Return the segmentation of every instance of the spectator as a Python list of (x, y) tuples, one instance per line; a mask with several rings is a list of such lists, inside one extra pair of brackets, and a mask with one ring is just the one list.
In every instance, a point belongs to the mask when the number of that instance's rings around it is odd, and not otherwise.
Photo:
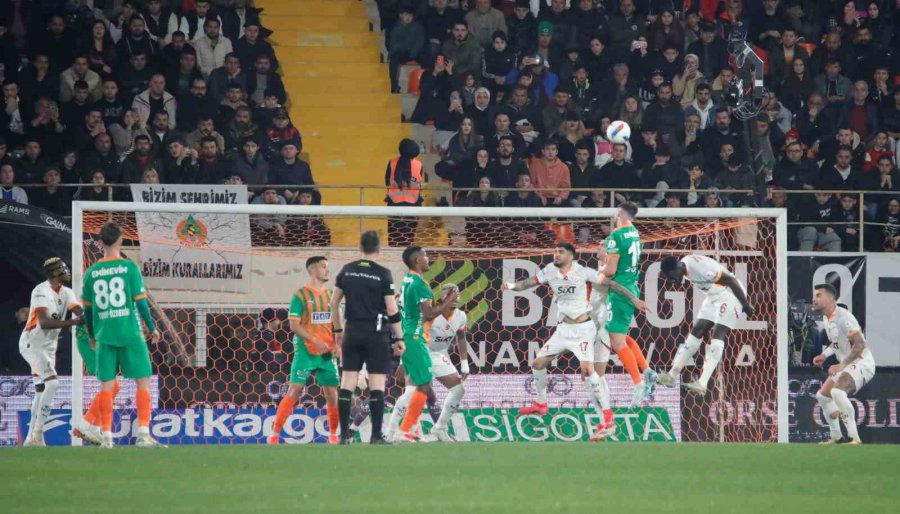
[(208, 76), (214, 69), (224, 65), (226, 55), (233, 52), (232, 44), (230, 40), (220, 34), (220, 21), (216, 18), (207, 18), (204, 22), (203, 26), (204, 30), (204, 35), (192, 43), (197, 51), (198, 64), (204, 76)]
[(89, 178), (90, 185), (79, 188), (77, 195), (77, 199), (83, 201), (111, 201), (111, 189), (106, 184), (106, 178), (104, 172), (98, 169), (91, 172)]
[(274, 125), (274, 117), (277, 112), (283, 108), (280, 103), (278, 93), (272, 90), (266, 89), (264, 92), (264, 101), (262, 104), (255, 106), (252, 116), (262, 131), (268, 132)]
[(116, 151), (123, 159), (132, 152), (136, 138), (143, 135), (150, 138), (145, 125), (141, 124), (139, 116), (132, 110), (127, 110), (120, 121), (107, 127), (108, 132), (111, 134)]
[(245, 72), (252, 73), (254, 65), (259, 57), (264, 56), (268, 56), (270, 68), (273, 72), (278, 68), (279, 64), (272, 45), (266, 41), (261, 36), (262, 28), (257, 18), (250, 18), (244, 24), (244, 32), (242, 36), (235, 41), (233, 45), (234, 51), (245, 68)]
[(225, 56), (224, 65), (216, 68), (210, 72), (207, 82), (208, 86), (208, 93), (215, 101), (220, 102), (225, 98), (227, 90), (235, 84), (239, 84), (243, 90), (247, 90), (248, 82), (248, 78), (247, 74), (243, 72), (240, 61), (237, 55), (232, 52)]
[(86, 152), (93, 147), (95, 138), (100, 134), (106, 134), (106, 127), (104, 123), (100, 109), (96, 107), (92, 107), (87, 112), (82, 123), (77, 126), (70, 127), (72, 144), (79, 154)]
[(516, 191), (508, 195), (505, 200), (505, 206), (512, 207), (535, 208), (544, 206), (544, 199), (535, 192), (532, 188), (532, 184), (531, 177), (528, 171), (522, 171), (517, 175), (515, 183)]
[(653, 164), (642, 170), (640, 177), (641, 182), (640, 187), (648, 191), (642, 195), (644, 198), (644, 204), (648, 207), (654, 207), (664, 200), (664, 192), (671, 188), (676, 188), (680, 177), (676, 168), (671, 162), (671, 153), (667, 146), (660, 144), (653, 155)]
[[(285, 225), (289, 219), (284, 215), (269, 215), (265, 216), (255, 215), (250, 218), (256, 227), (265, 232), (272, 232), (280, 238), (283, 239), (286, 235)], [(286, 199), (278, 193), (277, 189), (273, 187), (267, 187), (262, 190), (261, 194), (256, 195), (251, 202), (253, 204), (276, 205), (287, 205)], [(273, 236), (273, 234), (266, 234), (262, 236), (268, 243)], [(255, 241), (254, 244), (259, 244)]]
[(451, 31), (455, 23), (464, 21), (463, 16), (458, 8), (452, 7), (448, 7), (448, 0), (434, 0), (431, 7), (426, 15), (424, 19), (424, 27), (425, 35), (429, 49), (427, 57), (428, 62), (433, 62), (440, 53), (442, 45), (451, 37)]
[(803, 61), (805, 70), (805, 64), (810, 58), (805, 48), (797, 45), (799, 39), (799, 35), (796, 29), (787, 26), (782, 30), (780, 44), (775, 45), (773, 42), (774, 47), (770, 52), (767, 60), (769, 64), (769, 77), (780, 84), (792, 74), (796, 72), (793, 68), (797, 60)]
[(849, 78), (841, 74), (841, 62), (836, 58), (829, 58), (825, 65), (825, 73), (814, 78), (814, 85), (816, 89), (827, 101), (827, 107), (831, 108), (837, 111), (851, 92), (852, 83)]
[(235, 173), (239, 173), (247, 184), (251, 186), (263, 185), (269, 182), (269, 165), (260, 150), (260, 145), (258, 139), (251, 137), (244, 139), (239, 150), (231, 155), (231, 168)]
[(624, 189), (632, 189), (640, 187), (640, 180), (636, 169), (631, 163), (626, 161), (627, 149), (626, 145), (622, 144), (614, 144), (612, 151), (612, 159), (600, 168), (600, 180), (603, 188), (613, 190), (617, 202), (622, 202), (627, 200), (631, 196), (638, 196), (633, 193), (622, 191)]
[(681, 180), (676, 186), (679, 189), (684, 189), (688, 190), (686, 194), (682, 194), (680, 199), (685, 207), (702, 207), (701, 203), (704, 199), (705, 194), (704, 192), (712, 187), (710, 179), (706, 176), (700, 162), (690, 162), (685, 170), (686, 172)]
[(15, 185), (15, 172), (12, 163), (4, 163), (0, 165), (0, 200), (16, 202), (22, 204), (28, 204), (28, 196), (23, 189)]
[(572, 190), (581, 189), (581, 191), (572, 191), (569, 197), (569, 204), (573, 207), (580, 207), (585, 200), (590, 194), (589, 190), (599, 188), (601, 184), (599, 169), (595, 167), (591, 161), (591, 144), (587, 142), (580, 142), (575, 146), (574, 157), (574, 162), (569, 165), (569, 172)]
[(271, 163), (273, 159), (277, 159), (281, 151), (282, 144), (291, 143), (300, 151), (302, 151), (302, 140), (300, 132), (292, 123), (285, 109), (281, 108), (275, 112), (273, 119), (273, 126), (266, 133), (266, 141), (264, 149), (264, 154)]
[[(59, 161), (59, 170), (62, 184), (77, 184), (81, 182), (81, 164), (79, 160), (82, 156), (80, 152), (71, 147), (67, 147), (61, 153)], [(76, 190), (69, 190), (68, 193), (74, 193)]]
[(649, 73), (645, 81), (638, 90), (638, 96), (645, 108), (656, 100), (659, 87), (665, 82), (665, 77), (663, 71), (657, 68)]
[(390, 31), (390, 38), (387, 42), (389, 69), (392, 93), (400, 93), (398, 78), (400, 66), (407, 61), (419, 61), (422, 57), (426, 42), (424, 29), (420, 23), (414, 19), (414, 12), (411, 6), (404, 4), (399, 8), (399, 22)]
[(180, 54), (176, 67), (169, 69), (166, 75), (166, 79), (167, 91), (174, 96), (177, 100), (183, 98), (190, 93), (190, 90), (194, 80), (198, 79), (203, 80), (202, 74), (197, 65), (196, 53), (192, 49), (185, 50)]
[(778, 94), (774, 91), (768, 91), (764, 93), (763, 102), (763, 113), (767, 115), (767, 121), (776, 124), (779, 133), (785, 134), (792, 129), (793, 116), (792, 112), (788, 109), (779, 101)]
[[(438, 131), (447, 130), (448, 125), (444, 121), (448, 121), (451, 132), (458, 124), (458, 120), (447, 120), (448, 116), (445, 116), (449, 98), (454, 92), (457, 99), (461, 98), (459, 91), (451, 91), (452, 85), (446, 67), (446, 62), (442, 55), (433, 60), (433, 68), (423, 70), (420, 85), (420, 94), (411, 118), (411, 122), (423, 124), (433, 121)], [(459, 113), (462, 114), (462, 106), (460, 101)]]
[(732, 118), (730, 113), (727, 108), (721, 107), (716, 110), (714, 126), (706, 129), (702, 132), (699, 138), (699, 143), (704, 154), (704, 158), (707, 170), (716, 165), (723, 144), (730, 144), (735, 151), (742, 157), (747, 154), (744, 150), (742, 136), (731, 129), (732, 122)]
[(144, 173), (148, 168), (163, 169), (162, 163), (158, 158), (154, 156), (151, 150), (151, 140), (149, 136), (145, 134), (139, 134), (134, 139), (134, 146), (133, 150), (125, 159), (122, 164), (122, 182), (125, 184), (131, 184), (140, 183)]
[(14, 82), (8, 81), (3, 85), (4, 109), (0, 110), (0, 136), (4, 136), (8, 137), (15, 147), (19, 145), (18, 144), (24, 136), (26, 128), (24, 114), (25, 106), (21, 103), (18, 85)]
[(866, 184), (862, 176), (861, 169), (853, 166), (852, 149), (846, 145), (841, 145), (838, 149), (835, 158), (835, 162), (830, 166), (823, 167), (821, 171), (821, 178), (817, 189), (830, 190), (838, 190), (843, 191), (848, 190), (857, 191), (862, 190)]
[(571, 111), (577, 118), (578, 114), (571, 110), (570, 105), (571, 96), (568, 87), (561, 86), (553, 92), (553, 100), (542, 110), (541, 115), (542, 125), (544, 132), (548, 137), (552, 137), (558, 133), (562, 127), (563, 121), (566, 115)]
[(460, 80), (466, 73), (480, 74), (482, 67), (482, 48), (476, 39), (470, 35), (465, 22), (456, 22), (452, 29), (452, 38), (444, 42), (442, 49), (442, 53), (445, 57), (447, 64), (447, 70), (455, 79)]
[[(385, 173), (385, 184), (388, 188), (385, 200), (389, 206), (418, 206), (422, 204), (421, 191), (423, 182), (422, 165), (421, 161), (417, 158), (420, 150), (418, 144), (409, 139), (403, 139), (399, 145), (399, 156), (389, 161)], [(407, 246), (415, 240), (416, 219), (403, 217), (389, 217), (388, 224), (389, 245), (394, 246)]]
[(785, 67), (784, 79), (780, 82), (779, 92), (782, 98), (782, 102), (792, 113), (799, 113), (806, 100), (815, 89), (807, 63), (804, 59), (795, 57), (792, 62), (790, 68)]
[(218, 113), (218, 103), (207, 94), (207, 85), (205, 80), (198, 77), (193, 80), (191, 85), (190, 94), (177, 100), (177, 104), (179, 107), (177, 125), (179, 131), (188, 132), (194, 130), (201, 119), (213, 119)]
[[(320, 216), (303, 216), (291, 218), (288, 222), (288, 226), (300, 246), (309, 246), (326, 247), (331, 244), (331, 231)], [(311, 189), (302, 189), (297, 197), (296, 204), (302, 206), (315, 205), (315, 191)]]
[[(107, 177), (112, 181), (118, 181), (120, 176), (119, 163), (119, 157), (113, 146), (113, 141), (111, 136), (108, 132), (103, 132), (98, 134), (93, 140), (91, 150), (87, 152), (84, 158), (84, 170), (95, 171), (102, 171), (104, 174), (104, 183)], [(82, 182), (91, 182), (92, 176), (82, 176)]]
[(234, 119), (226, 126), (224, 131), (225, 149), (226, 156), (236, 152), (246, 139), (253, 139), (257, 141), (261, 141), (263, 136), (256, 124), (252, 122), (251, 110), (245, 106), (241, 106), (236, 111)]
[(673, 191), (666, 191), (663, 195), (663, 199), (662, 204), (657, 204), (653, 207), (679, 208), (684, 207), (684, 195), (681, 193)]
[[(737, 154), (733, 154), (728, 157), (727, 166), (725, 172), (719, 173), (715, 180), (715, 187), (724, 193), (722, 199), (726, 206), (731, 207), (751, 206), (755, 205), (754, 194), (756, 183), (754, 174), (744, 163), (742, 158)], [(731, 194), (726, 192), (730, 190), (734, 191), (741, 190), (745, 190), (750, 192), (735, 193)]]
[(537, 38), (537, 21), (534, 16), (530, 11), (530, 0), (516, 0), (514, 6), (514, 16), (507, 21), (509, 44), (519, 55), (529, 53), (533, 50), (534, 42)]
[(642, 130), (644, 115), (644, 109), (641, 101), (635, 96), (629, 96), (623, 101), (616, 117), (616, 119), (626, 122), (631, 128), (633, 132)]
[(150, 80), (153, 75), (152, 69), (148, 66), (147, 55), (143, 53), (137, 52), (130, 56), (128, 63), (125, 68), (119, 73), (117, 81), (123, 94), (122, 98), (126, 105), (131, 105), (134, 98), (149, 87)]
[(780, 0), (762, 0), (762, 10), (757, 11), (751, 22), (753, 41), (767, 52), (774, 53), (780, 42), (783, 38), (783, 32), (787, 26), (785, 18), (784, 10), (780, 4)]
[(882, 111), (892, 105), (891, 93), (893, 88), (889, 80), (890, 75), (889, 69), (886, 65), (880, 64), (875, 69), (871, 87), (870, 100), (876, 104)]
[(900, 247), (900, 200), (897, 198), (892, 198), (887, 203), (886, 207), (883, 212), (879, 217), (877, 222), (881, 228), (881, 234), (882, 248), (886, 251), (896, 252)]
[(695, 97), (685, 108), (685, 117), (695, 114), (699, 117), (700, 123), (698, 129), (703, 130), (714, 125), (715, 111), (715, 106), (711, 99), (711, 88), (707, 83), (702, 83), (697, 86)]
[(160, 180), (159, 173), (155, 168), (149, 168), (143, 172), (141, 183), (146, 184), (156, 185), (160, 184)]
[(224, 137), (215, 130), (215, 123), (213, 117), (209, 115), (202, 115), (196, 124), (196, 129), (186, 137), (187, 146), (197, 151), (200, 151), (200, 144), (202, 140), (207, 137), (213, 137), (216, 143), (217, 149), (224, 153), (225, 144)]
[(123, 63), (131, 59), (132, 56), (140, 54), (147, 56), (148, 60), (154, 63), (160, 58), (157, 44), (151, 39), (150, 35), (146, 30), (146, 26), (142, 17), (138, 16), (133, 16), (128, 23), (128, 32), (122, 36), (117, 45), (116, 50), (120, 62)]
[(841, 106), (838, 122), (839, 126), (848, 125), (854, 132), (858, 134), (862, 141), (868, 141), (880, 131), (880, 114), (877, 104), (869, 100), (869, 87), (867, 82), (861, 80), (853, 83), (852, 97)]
[(186, 146), (186, 141), (180, 137), (173, 137), (168, 140), (165, 154), (161, 158), (163, 167), (161, 172), (165, 178), (166, 183), (175, 184), (191, 184), (196, 183), (199, 177), (198, 152)]
[(814, 92), (809, 95), (804, 109), (796, 116), (795, 122), (801, 142), (808, 147), (813, 148), (818, 143), (825, 140), (826, 137), (834, 133), (835, 125), (835, 119), (824, 109), (825, 101), (823, 96), (819, 92)]
[(558, 158), (558, 142), (554, 139), (548, 139), (543, 142), (541, 157), (532, 158), (529, 168), (532, 182), (538, 191), (538, 195), (542, 197), (548, 206), (563, 206), (567, 205), (571, 183), (570, 174), (568, 166)]
[(777, 162), (777, 158), (781, 153), (781, 149), (785, 142), (785, 136), (781, 131), (777, 124), (770, 122), (769, 116), (765, 113), (759, 113), (756, 118), (751, 122), (756, 124), (756, 129), (755, 140), (756, 154), (750, 163), (754, 170), (766, 170), (766, 173), (771, 173)]
[(875, 134), (868, 146), (865, 154), (863, 168), (864, 174), (868, 175), (868, 172), (876, 168), (881, 157), (887, 157), (892, 161), (894, 157), (894, 153), (889, 147), (890, 141), (887, 134), (883, 131)]
[(247, 75), (247, 91), (249, 98), (253, 104), (259, 105), (265, 102), (266, 92), (277, 97), (279, 103), (286, 98), (286, 91), (281, 76), (275, 72), (270, 56), (262, 54), (256, 57), (254, 69)]
[[(442, 150), (441, 161), (435, 164), (435, 173), (439, 176), (454, 183), (455, 188), (463, 186), (456, 186), (457, 178), (465, 175), (471, 167), (477, 151), (483, 147), (483, 138), (476, 132), (474, 122), (471, 118), (466, 117), (461, 120), (456, 134), (452, 136), (446, 148)], [(459, 182), (467, 182), (463, 180)]]
[(494, 33), (498, 31), (506, 33), (507, 29), (506, 21), (502, 12), (492, 7), (490, 0), (475, 0), (475, 8), (467, 13), (465, 17), (465, 21), (471, 34), (482, 47), (487, 47), (491, 45)]
[[(900, 171), (898, 171), (891, 158), (887, 156), (883, 156), (879, 158), (877, 166), (878, 174), (875, 178), (876, 184), (872, 187), (867, 187), (868, 190), (881, 191), (900, 192)], [(873, 211), (871, 214), (874, 215)]]
[(175, 129), (177, 122), (177, 103), (174, 97), (165, 90), (165, 77), (161, 74), (154, 74), (151, 78), (148, 88), (137, 96), (132, 103), (132, 109), (137, 113), (142, 124), (146, 124), (150, 119), (152, 113), (163, 111), (168, 114), (169, 129)]
[(862, 168), (864, 164), (866, 152), (866, 147), (861, 141), (860, 137), (848, 125), (844, 125), (837, 129), (837, 134), (822, 142), (819, 146), (817, 157), (822, 163), (822, 168), (829, 168), (834, 161), (838, 150), (842, 146), (850, 146), (852, 157), (852, 165), (857, 168)]
[(559, 145), (559, 158), (568, 164), (570, 164), (575, 161), (575, 157), (576, 145), (583, 141), (590, 142), (591, 138), (586, 135), (585, 127), (579, 117), (578, 112), (570, 111), (564, 114), (562, 125), (556, 135)]
[(705, 78), (698, 70), (699, 64), (699, 60), (695, 54), (687, 54), (684, 59), (684, 70), (675, 76), (673, 82), (673, 95), (680, 100), (682, 107), (688, 107), (694, 102), (697, 90), (700, 85), (705, 83)]
[(621, 0), (619, 3), (619, 11), (611, 16), (609, 24), (611, 49), (618, 62), (623, 62), (630, 51), (629, 46), (640, 37), (644, 36), (644, 28), (645, 24), (640, 20), (638, 15), (635, 10), (635, 5), (633, 0)]
[(102, 95), (100, 76), (89, 67), (89, 60), (86, 55), (82, 54), (75, 57), (71, 67), (62, 72), (60, 79), (60, 86), (59, 99), (63, 102), (67, 102), (71, 100), (73, 95), (74, 84), (79, 81), (83, 81), (88, 85), (89, 102), (95, 102), (99, 100)]
[(225, 98), (220, 102), (218, 107), (217, 124), (223, 127), (232, 121), (238, 109), (242, 107), (249, 107), (245, 100), (245, 92), (242, 86), (236, 83), (230, 83), (227, 88)]
[(197, 153), (197, 174), (195, 183), (202, 184), (221, 184), (233, 174), (222, 155), (222, 150), (219, 146), (216, 138), (212, 136), (206, 136), (201, 139), (199, 143), (200, 148)]
[(112, 79), (106, 79), (102, 84), (101, 90), (102, 94), (101, 99), (94, 104), (94, 108), (99, 109), (101, 113), (102, 123), (105, 125), (110, 125), (120, 119), (127, 108), (120, 98), (118, 84)]
[(802, 146), (799, 142), (793, 142), (786, 145), (785, 153), (786, 157), (777, 164), (773, 171), (773, 181), (775, 186), (790, 190), (814, 190), (819, 181), (820, 171), (816, 164), (805, 157)]
[(25, 151), (21, 158), (19, 158), (14, 167), (17, 171), (19, 184), (35, 184), (40, 182), (43, 178), (45, 170), (48, 164), (42, 151), (42, 146), (38, 140), (31, 138), (27, 138), (25, 144)]
[(60, 89), (60, 75), (54, 66), (51, 65), (48, 55), (39, 50), (32, 58), (30, 63), (24, 66), (20, 74), (19, 80), (24, 101), (29, 105), (33, 104), (37, 98), (57, 99)]
[[(518, 176), (523, 173), (529, 173), (525, 163), (515, 154), (515, 140), (508, 136), (503, 136), (497, 141), (496, 158), (489, 163), (487, 170), (487, 174), (495, 188), (504, 189), (515, 187), (514, 186)], [(505, 196), (507, 192), (500, 192), (501, 196)]]
[[(511, 130), (510, 117), (505, 111), (497, 111), (494, 115), (494, 131), (492, 136), (484, 143), (492, 158), (497, 157), (498, 144), (502, 138), (506, 137), (511, 139), (514, 144), (514, 155), (518, 158), (523, 157), (527, 150), (527, 144), (521, 135)], [(497, 187), (503, 187), (495, 185)]]
[(720, 69), (717, 75), (711, 84), (712, 98), (713, 102), (718, 106), (722, 106), (726, 104), (726, 97), (728, 89), (734, 77), (734, 71), (727, 65)]
[[(175, 31), (171, 36), (171, 42), (162, 49), (161, 56), (162, 65), (160, 69), (167, 75), (167, 79), (175, 70), (179, 68), (180, 61), (183, 53), (188, 53), (194, 56), (194, 67), (199, 73), (199, 68), (196, 68), (196, 51), (192, 46), (188, 44), (184, 33), (180, 31)], [(189, 81), (185, 84), (181, 84), (175, 81), (168, 85), (173, 88), (178, 87), (182, 87), (186, 90), (190, 85)], [(177, 96), (175, 92), (170, 90), (173, 95)]]
[(649, 105), (646, 109), (644, 117), (645, 123), (656, 126), (662, 138), (666, 140), (681, 130), (684, 124), (684, 112), (681, 106), (673, 101), (673, 89), (671, 84), (667, 83), (663, 83), (658, 89), (656, 102)]
[(604, 113), (617, 112), (625, 99), (631, 96), (637, 97), (638, 93), (638, 85), (631, 80), (629, 66), (623, 63), (619, 63), (613, 66), (612, 76), (606, 78), (600, 83), (599, 90), (599, 96), (602, 103), (598, 110)]
[(13, 163), (13, 158), (8, 152), (7, 143), (5, 138), (0, 134), (0, 164)]
[(479, 135), (490, 134), (493, 130), (493, 110), (491, 107), (491, 98), (490, 91), (484, 87), (479, 87), (475, 92), (475, 99), (474, 104), (465, 109), (467, 117), (473, 121), (475, 130)]
[(814, 250), (816, 246), (821, 247), (823, 251), (832, 252), (841, 252), (841, 239), (835, 230), (837, 210), (837, 205), (831, 193), (825, 193), (817, 192), (814, 199), (806, 198), (805, 205), (800, 212), (799, 221), (814, 223), (814, 225), (805, 226), (798, 231), (799, 250), (808, 252)]
[(516, 68), (516, 55), (512, 48), (508, 46), (507, 35), (501, 31), (496, 31), (492, 37), (492, 43), (488, 46), (484, 55), (482, 77), (484, 81), (490, 88), (493, 92), (495, 96), (505, 94), (507, 82), (510, 75)]
[(47, 210), (62, 216), (71, 216), (71, 210), (72, 192), (68, 191), (64, 188), (59, 187), (61, 180), (60, 172), (58, 168), (54, 166), (50, 166), (45, 169), (43, 176), (43, 181), (44, 187), (33, 189), (29, 197), (30, 204)]
[(49, 19), (45, 32), (39, 36), (35, 34), (36, 45), (42, 55), (46, 55), (54, 66), (58, 68), (72, 62), (75, 49), (76, 38), (73, 30), (66, 26), (63, 16), (54, 13)]
[(171, 41), (170, 32), (176, 31), (178, 21), (177, 16), (168, 9), (162, 6), (161, 0), (148, 0), (142, 16), (146, 24), (148, 32), (152, 40), (161, 46), (166, 46)]
[(314, 186), (315, 184), (310, 167), (307, 163), (299, 158), (299, 148), (293, 142), (287, 141), (282, 144), (280, 155), (281, 159), (273, 159), (270, 166), (270, 182), (279, 185), (285, 186), (281, 193), (289, 203), (294, 203), (296, 197), (299, 193), (300, 186)]
[(727, 65), (728, 56), (727, 45), (721, 38), (716, 35), (716, 28), (714, 23), (705, 20), (700, 22), (700, 38), (688, 46), (686, 52), (690, 54), (698, 55), (698, 71), (706, 77), (713, 77), (717, 76), (722, 68)]
[(852, 194), (844, 193), (839, 196), (840, 200), (835, 215), (836, 219), (842, 223), (836, 224), (835, 229), (842, 242), (842, 250), (847, 252), (858, 251), (864, 251), (866, 247), (861, 244), (860, 237), (861, 222), (860, 215), (860, 210), (857, 204), (858, 196)]
[(168, 114), (164, 111), (157, 111), (152, 116), (147, 128), (148, 134), (151, 138), (152, 149), (155, 156), (160, 157), (164, 154), (168, 141), (173, 134), (169, 127), (169, 119)]
[[(489, 177), (485, 176), (481, 176), (477, 182), (477, 190), (470, 191), (466, 194), (466, 198), (461, 204), (470, 207), (501, 207), (503, 204), (502, 199), (498, 193), (494, 191)], [(491, 231), (490, 224), (483, 221), (477, 224), (484, 230), (479, 231), (483, 233)], [(471, 241), (474, 239), (469, 236), (470, 230), (467, 222), (467, 235)]]
[[(193, 45), (195, 41), (203, 38), (207, 20), (216, 20), (221, 26), (221, 21), (217, 15), (211, 12), (211, 4), (210, 0), (195, 0), (193, 11), (187, 11), (182, 16), (178, 28), (181, 31), (186, 34), (188, 41)], [(170, 32), (175, 32), (171, 29)]]

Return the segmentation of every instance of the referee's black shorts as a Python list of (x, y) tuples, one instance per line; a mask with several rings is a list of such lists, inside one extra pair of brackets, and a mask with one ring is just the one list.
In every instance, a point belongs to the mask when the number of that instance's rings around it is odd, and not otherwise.
[(388, 333), (381, 331), (377, 331), (373, 328), (359, 324), (346, 324), (342, 352), (342, 370), (360, 372), (364, 363), (368, 373), (383, 374), (389, 374), (393, 368), (391, 360), (393, 351), (390, 338)]

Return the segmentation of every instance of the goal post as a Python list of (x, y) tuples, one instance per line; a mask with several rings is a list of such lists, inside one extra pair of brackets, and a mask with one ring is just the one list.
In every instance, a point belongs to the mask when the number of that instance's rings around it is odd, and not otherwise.
[[(113, 218), (125, 227), (127, 254), (144, 268), (147, 286), (156, 303), (154, 316), (163, 318), (164, 348), (153, 348), (160, 411), (256, 412), (264, 419), (284, 393), (290, 346), (284, 316), (291, 296), (306, 280), (303, 260), (320, 253), (332, 260), (332, 281), (343, 263), (359, 258), (355, 242), (362, 230), (403, 219), (410, 240), (427, 249), (433, 264), (428, 276), (434, 292), (450, 281), (461, 286), (461, 308), (469, 312), (469, 361), (473, 364), (464, 402), (452, 427), (469, 432), (465, 440), (492, 440), (493, 434), (505, 434), (497, 440), (582, 440), (587, 403), (574, 359), (562, 355), (550, 370), (558, 389), (551, 385), (551, 406), (560, 415), (539, 427), (515, 417), (515, 409), (534, 399), (529, 363), (551, 332), (555, 309), (548, 292), (538, 289), (526, 294), (499, 291), (503, 280), (520, 279), (549, 262), (557, 240), (575, 243), (584, 265), (596, 266), (596, 247), (608, 230), (615, 208), (498, 208), (240, 205), (78, 201), (73, 203), (72, 286), (79, 295), (84, 271), (98, 256), (96, 239), (101, 223)], [(788, 361), (787, 218), (783, 208), (642, 208), (635, 221), (646, 250), (639, 287), (652, 312), (637, 315), (631, 331), (654, 369), (666, 369), (690, 328), (703, 294), (693, 287), (666, 285), (659, 279), (658, 260), (667, 255), (706, 254), (722, 260), (746, 285), (757, 310), (752, 320), (743, 319), (726, 342), (726, 352), (707, 397), (699, 400), (675, 389), (663, 389), (642, 413), (662, 408), (677, 441), (788, 441)], [(313, 385), (301, 402), (309, 419), (296, 421), (297, 442), (321, 441), (316, 416), (323, 404), (320, 391)], [(625, 398), (630, 396), (630, 382), (616, 360), (607, 372), (617, 417), (632, 423)], [(90, 399), (78, 351), (73, 351), (72, 419), (78, 417)], [(384, 233), (382, 257), (398, 283), (405, 270), (400, 258), (403, 246), (390, 246)], [(167, 442), (216, 442), (215, 437), (176, 435)], [(478, 432), (471, 420), (487, 415), (497, 430)], [(262, 436), (250, 436), (229, 442), (262, 442)], [(697, 365), (685, 368), (683, 379), (700, 372)], [(444, 392), (436, 388), (440, 403)]]

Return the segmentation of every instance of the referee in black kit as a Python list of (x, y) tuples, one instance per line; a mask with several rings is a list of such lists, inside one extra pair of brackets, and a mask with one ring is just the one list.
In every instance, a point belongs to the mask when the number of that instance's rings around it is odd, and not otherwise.
[[(341, 444), (351, 443), (349, 425), (352, 397), (360, 371), (365, 363), (368, 372), (369, 400), (372, 429), (370, 444), (386, 444), (382, 431), (385, 404), (384, 395), (386, 376), (391, 367), (392, 351), (390, 332), (394, 334), (397, 352), (402, 353), (405, 349), (402, 338), (401, 319), (395, 296), (395, 288), (391, 271), (377, 263), (380, 250), (380, 241), (377, 231), (367, 231), (361, 235), (360, 244), (362, 258), (344, 266), (337, 276), (331, 305), (333, 329), (336, 345), (341, 351), (342, 373), (338, 401), (341, 432)], [(342, 323), (340, 304), (346, 297), (344, 316), (346, 322), (346, 338)]]

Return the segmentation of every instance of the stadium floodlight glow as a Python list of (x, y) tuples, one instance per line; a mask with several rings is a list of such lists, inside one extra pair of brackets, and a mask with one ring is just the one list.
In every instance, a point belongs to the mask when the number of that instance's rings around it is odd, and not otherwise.
[[(163, 278), (163, 273), (146, 281), (157, 311), (166, 313), (161, 328), (168, 343), (167, 365), (201, 369), (215, 364), (211, 351), (226, 331), (234, 342), (256, 330), (264, 308), (284, 309), (293, 291), (306, 279), (301, 260), (316, 253), (328, 256), (335, 271), (341, 263), (358, 258), (358, 238), (363, 227), (384, 231), (390, 219), (416, 220), (416, 243), (427, 248), (432, 261), (431, 287), (451, 281), (459, 284), (465, 309), (470, 310), (470, 361), (473, 365), (462, 410), (488, 406), (521, 406), (531, 401), (527, 388), (529, 357), (547, 335), (546, 321), (553, 307), (542, 292), (500, 292), (500, 284), (548, 262), (556, 239), (571, 240), (580, 250), (579, 260), (588, 266), (596, 263), (594, 248), (608, 230), (615, 208), (495, 208), (243, 205), (77, 201), (73, 203), (72, 244), (73, 289), (80, 294), (83, 272), (95, 257), (93, 238), (104, 221), (113, 217), (124, 226), (127, 238), (141, 243), (125, 252), (130, 258), (146, 260), (158, 248), (208, 253), (211, 261), (250, 263), (238, 279)], [(639, 211), (636, 224), (645, 246), (641, 288), (644, 300), (651, 304), (651, 313), (639, 316), (631, 331), (655, 368), (666, 368), (692, 323), (692, 308), (702, 297), (700, 291), (659, 281), (659, 260), (668, 255), (705, 254), (716, 257), (742, 280), (757, 311), (752, 320), (743, 319), (726, 343), (725, 356), (705, 398), (698, 399), (676, 390), (660, 391), (680, 440), (788, 442), (788, 369), (787, 220), (784, 208), (646, 208)], [(174, 409), (213, 404), (228, 408), (269, 406), (257, 397), (274, 394), (265, 384), (225, 384), (159, 379), (161, 407)], [(252, 244), (236, 245), (227, 236), (217, 240), (216, 227), (207, 222), (209, 216), (243, 216), (253, 232)], [(87, 393), (80, 355), (73, 351), (73, 420), (83, 412)], [(330, 245), (310, 246), (307, 220), (323, 219), (330, 230)], [(383, 236), (383, 257), (398, 282), (404, 269), (398, 255), (403, 248), (387, 246), (388, 238)], [(160, 222), (151, 236), (139, 229), (137, 220), (148, 215)], [(287, 227), (284, 235), (260, 229), (260, 223), (276, 219)], [(185, 237), (182, 221), (190, 216), (192, 233)], [(578, 372), (571, 362), (560, 377)], [(614, 407), (623, 407), (617, 399), (615, 385), (612, 389)], [(214, 399), (209, 392), (214, 388), (225, 389)], [(699, 373), (699, 367), (688, 367), (684, 373)], [(610, 375), (622, 373), (611, 367)]]

